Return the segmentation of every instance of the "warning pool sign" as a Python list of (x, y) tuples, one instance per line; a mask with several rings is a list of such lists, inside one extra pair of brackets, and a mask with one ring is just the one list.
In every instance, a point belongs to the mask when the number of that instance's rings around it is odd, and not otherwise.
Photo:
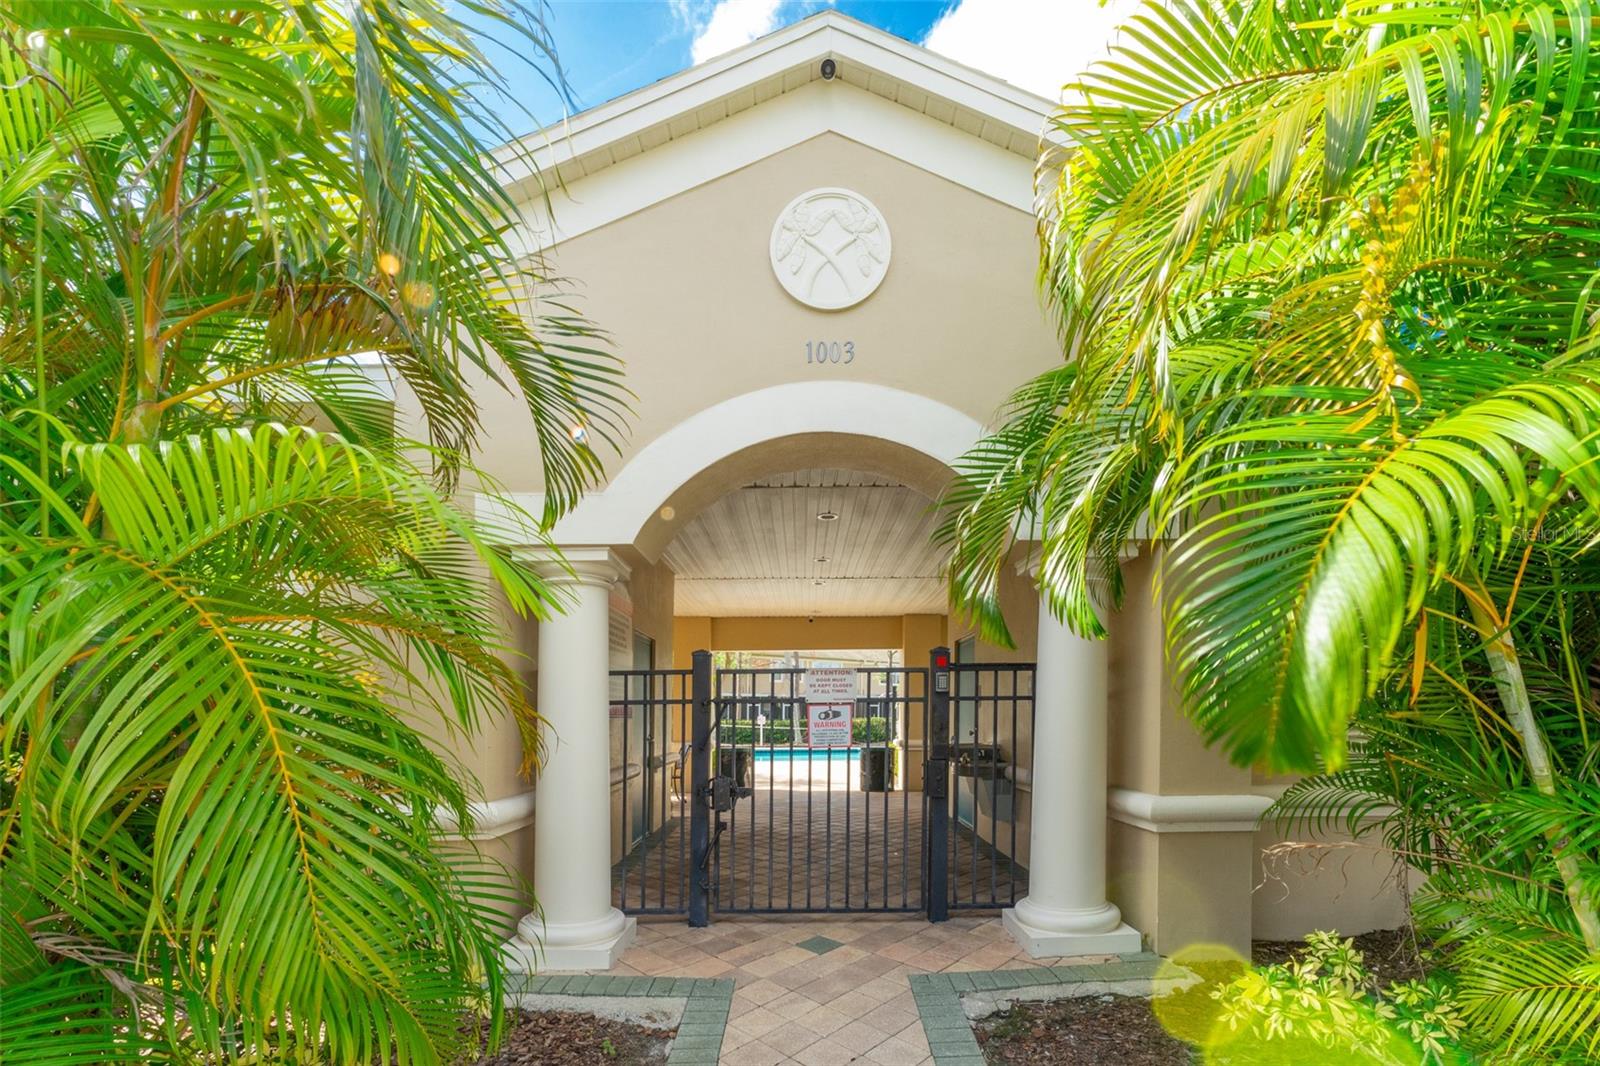
[(813, 747), (848, 747), (851, 743), (853, 703), (809, 703), (808, 710), (809, 745)]

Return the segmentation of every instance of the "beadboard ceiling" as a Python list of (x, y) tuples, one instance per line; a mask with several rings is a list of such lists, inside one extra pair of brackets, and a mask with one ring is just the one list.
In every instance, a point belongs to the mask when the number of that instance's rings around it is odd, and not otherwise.
[[(947, 597), (941, 576), (944, 554), (930, 542), (936, 521), (929, 498), (897, 482), (845, 469), (810, 469), (763, 479), (729, 493), (691, 520), (664, 551), (664, 559), (676, 574), (675, 610), (678, 615), (743, 616), (854, 616), (944, 612)], [(825, 511), (839, 515), (838, 521), (824, 522), (816, 517)]]

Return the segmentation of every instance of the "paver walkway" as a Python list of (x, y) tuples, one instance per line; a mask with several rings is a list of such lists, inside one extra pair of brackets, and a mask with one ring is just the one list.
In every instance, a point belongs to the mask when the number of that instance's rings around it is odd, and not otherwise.
[[(706, 929), (690, 929), (681, 921), (640, 921), (638, 939), (611, 973), (619, 975), (732, 978), (736, 984), (720, 1061), (727, 1066), (846, 1066), (855, 1062), (885, 1066), (920, 1066), (933, 1061), (908, 979), (911, 974), (1016, 969), (1056, 965), (1062, 959), (1029, 959), (1004, 930), (998, 917), (962, 916), (934, 926), (918, 916), (859, 916), (830, 921), (811, 916), (793, 919), (722, 919)], [(1094, 956), (1093, 961), (1108, 961), (1113, 956)]]

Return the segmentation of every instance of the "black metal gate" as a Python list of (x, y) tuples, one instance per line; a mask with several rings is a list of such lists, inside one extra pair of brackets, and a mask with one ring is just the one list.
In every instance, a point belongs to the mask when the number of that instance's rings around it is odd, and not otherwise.
[(689, 798), (691, 794), (692, 672), (688, 670), (620, 670), (611, 672), (611, 696), (613, 904), (632, 914), (687, 914), (690, 892)]
[(613, 902), (629, 914), (684, 914), (697, 926), (714, 913), (923, 912), (937, 922), (953, 908), (1003, 908), (1026, 893), (1026, 872), (1020, 862), (1016, 766), (1031, 764), (1032, 664), (952, 664), (946, 649), (935, 649), (928, 667), (858, 669), (850, 744), (830, 747), (811, 743), (802, 669), (713, 669), (710, 653), (696, 652), (693, 670), (613, 671)]
[(901, 667), (858, 669), (848, 746), (819, 746), (810, 737), (803, 669), (724, 668), (716, 670), (711, 707), (710, 770), (713, 789), (719, 779), (729, 781), (727, 798), (713, 804), (707, 885), (716, 913), (915, 911), (923, 909), (922, 795), (910, 791), (906, 740), (925, 715), (926, 670)]

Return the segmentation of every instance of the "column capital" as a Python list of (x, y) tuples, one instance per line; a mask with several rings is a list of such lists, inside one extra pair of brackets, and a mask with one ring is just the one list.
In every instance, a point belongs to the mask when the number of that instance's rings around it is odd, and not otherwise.
[(609, 589), (618, 582), (627, 580), (632, 569), (612, 548), (603, 546), (552, 546), (515, 549), (514, 555), (517, 560), (531, 566), (547, 583), (557, 586), (587, 585)]

